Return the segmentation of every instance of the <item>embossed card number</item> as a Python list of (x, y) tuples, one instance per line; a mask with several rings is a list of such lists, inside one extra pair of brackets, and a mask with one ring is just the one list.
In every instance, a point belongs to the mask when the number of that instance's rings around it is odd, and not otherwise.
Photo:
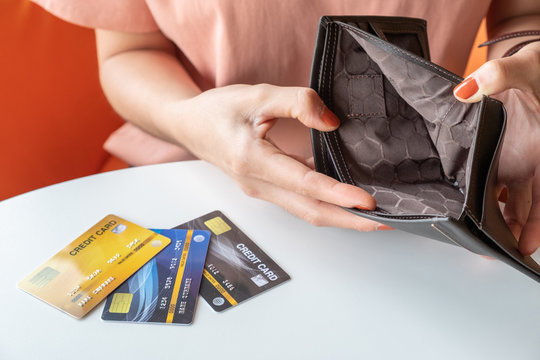
[(170, 239), (113, 215), (108, 215), (37, 269), (18, 284), (19, 288), (65, 312), (77, 318), (84, 316), (103, 299), (124, 281), (170, 243)]

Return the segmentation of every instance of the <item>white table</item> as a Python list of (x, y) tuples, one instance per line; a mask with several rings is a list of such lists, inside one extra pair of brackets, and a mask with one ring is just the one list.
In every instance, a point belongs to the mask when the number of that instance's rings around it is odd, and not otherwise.
[[(247, 197), (222, 172), (207, 164), (197, 161), (134, 168), (82, 178), (28, 193), (0, 203), (1, 304), (0, 359), (264, 359), (268, 358), (347, 359), (540, 359), (540, 285), (500, 262), (487, 260), (456, 247), (396, 231), (365, 233), (333, 228), (316, 228), (288, 214), (277, 206)], [(15, 288), (18, 281), (108, 213), (115, 214), (146, 227), (169, 228), (216, 209), (220, 209), (292, 276), (292, 280), (223, 313), (215, 313), (201, 298), (192, 326), (176, 326), (104, 322), (100, 318), (103, 304), (79, 321)]]

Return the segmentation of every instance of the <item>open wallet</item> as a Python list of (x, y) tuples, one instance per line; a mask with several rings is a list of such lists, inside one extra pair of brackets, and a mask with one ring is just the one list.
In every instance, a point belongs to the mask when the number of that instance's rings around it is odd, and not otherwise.
[(524, 256), (517, 250), (517, 242), (502, 216), (496, 194), (498, 164), (506, 123), (506, 113), (501, 102), (485, 96), (480, 103), (468, 104), (456, 101), (452, 89), (464, 79), (430, 61), (425, 20), (399, 17), (327, 16), (321, 18), (312, 68), (310, 85), (341, 121), (340, 128), (331, 132), (312, 131), (311, 135), (315, 164), (318, 171), (345, 183), (360, 187), (372, 195), (378, 204), (375, 210), (346, 209), (357, 215), (412, 233), (463, 247), (473, 252), (499, 259), (540, 283), (540, 266), (529, 256)]

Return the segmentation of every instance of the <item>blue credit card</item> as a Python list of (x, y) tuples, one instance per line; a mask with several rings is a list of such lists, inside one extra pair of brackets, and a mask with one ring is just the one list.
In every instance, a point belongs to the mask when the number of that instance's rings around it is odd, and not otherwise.
[(205, 261), (210, 239), (210, 232), (203, 230), (181, 230), (177, 229), (165, 230), (156, 230), (152, 230), (171, 239), (171, 243), (137, 272), (115, 290), (112, 294), (108, 296), (102, 316), (103, 320), (119, 321), (188, 324), (192, 323), (194, 314)]

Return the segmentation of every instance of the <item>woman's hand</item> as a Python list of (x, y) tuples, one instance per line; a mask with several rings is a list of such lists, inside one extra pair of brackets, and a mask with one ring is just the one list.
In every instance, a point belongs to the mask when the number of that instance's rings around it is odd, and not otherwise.
[(334, 130), (339, 124), (339, 120), (328, 110), (315, 92), (307, 88), (280, 87), (268, 85), (237, 85), (218, 88), (201, 92), (177, 58), (175, 47), (161, 32), (135, 34), (97, 30), (96, 36), (102, 86), (111, 104), (121, 116), (154, 135), (186, 148), (201, 159), (209, 161), (222, 169), (234, 179), (248, 195), (273, 202), (299, 217), (319, 226), (332, 226), (362, 230), (383, 229), (387, 227), (352, 214), (339, 206), (372, 209), (376, 206), (374, 199), (362, 189), (342, 183), (314, 171), (303, 163), (288, 156), (265, 137), (277, 118), (289, 118), (322, 131)]
[(492, 60), (487, 62), (455, 88), (454, 95), (463, 102), (475, 102), (480, 100), (482, 95), (495, 95), (504, 103), (508, 117), (506, 133), (501, 154), (498, 178), (500, 190), (507, 188), (507, 200), (503, 215), (507, 223), (519, 242), (519, 251), (525, 255), (531, 255), (540, 245), (540, 42), (535, 42), (526, 46), (510, 57)]
[(195, 155), (218, 166), (235, 180), (247, 195), (275, 203), (295, 215), (315, 225), (369, 230), (384, 229), (388, 227), (349, 213), (338, 206), (371, 209), (375, 208), (375, 201), (368, 193), (357, 187), (339, 182), (313, 170), (304, 163), (287, 155), (267, 139), (266, 135), (278, 118), (288, 118), (292, 121), (301, 121), (305, 126), (324, 131), (334, 130), (339, 124), (339, 120), (323, 103), (314, 90), (308, 88), (294, 87), (283, 87), (262, 84), (258, 85), (235, 85), (209, 90), (195, 97), (178, 103), (172, 113), (178, 114), (179, 123), (172, 135)]

